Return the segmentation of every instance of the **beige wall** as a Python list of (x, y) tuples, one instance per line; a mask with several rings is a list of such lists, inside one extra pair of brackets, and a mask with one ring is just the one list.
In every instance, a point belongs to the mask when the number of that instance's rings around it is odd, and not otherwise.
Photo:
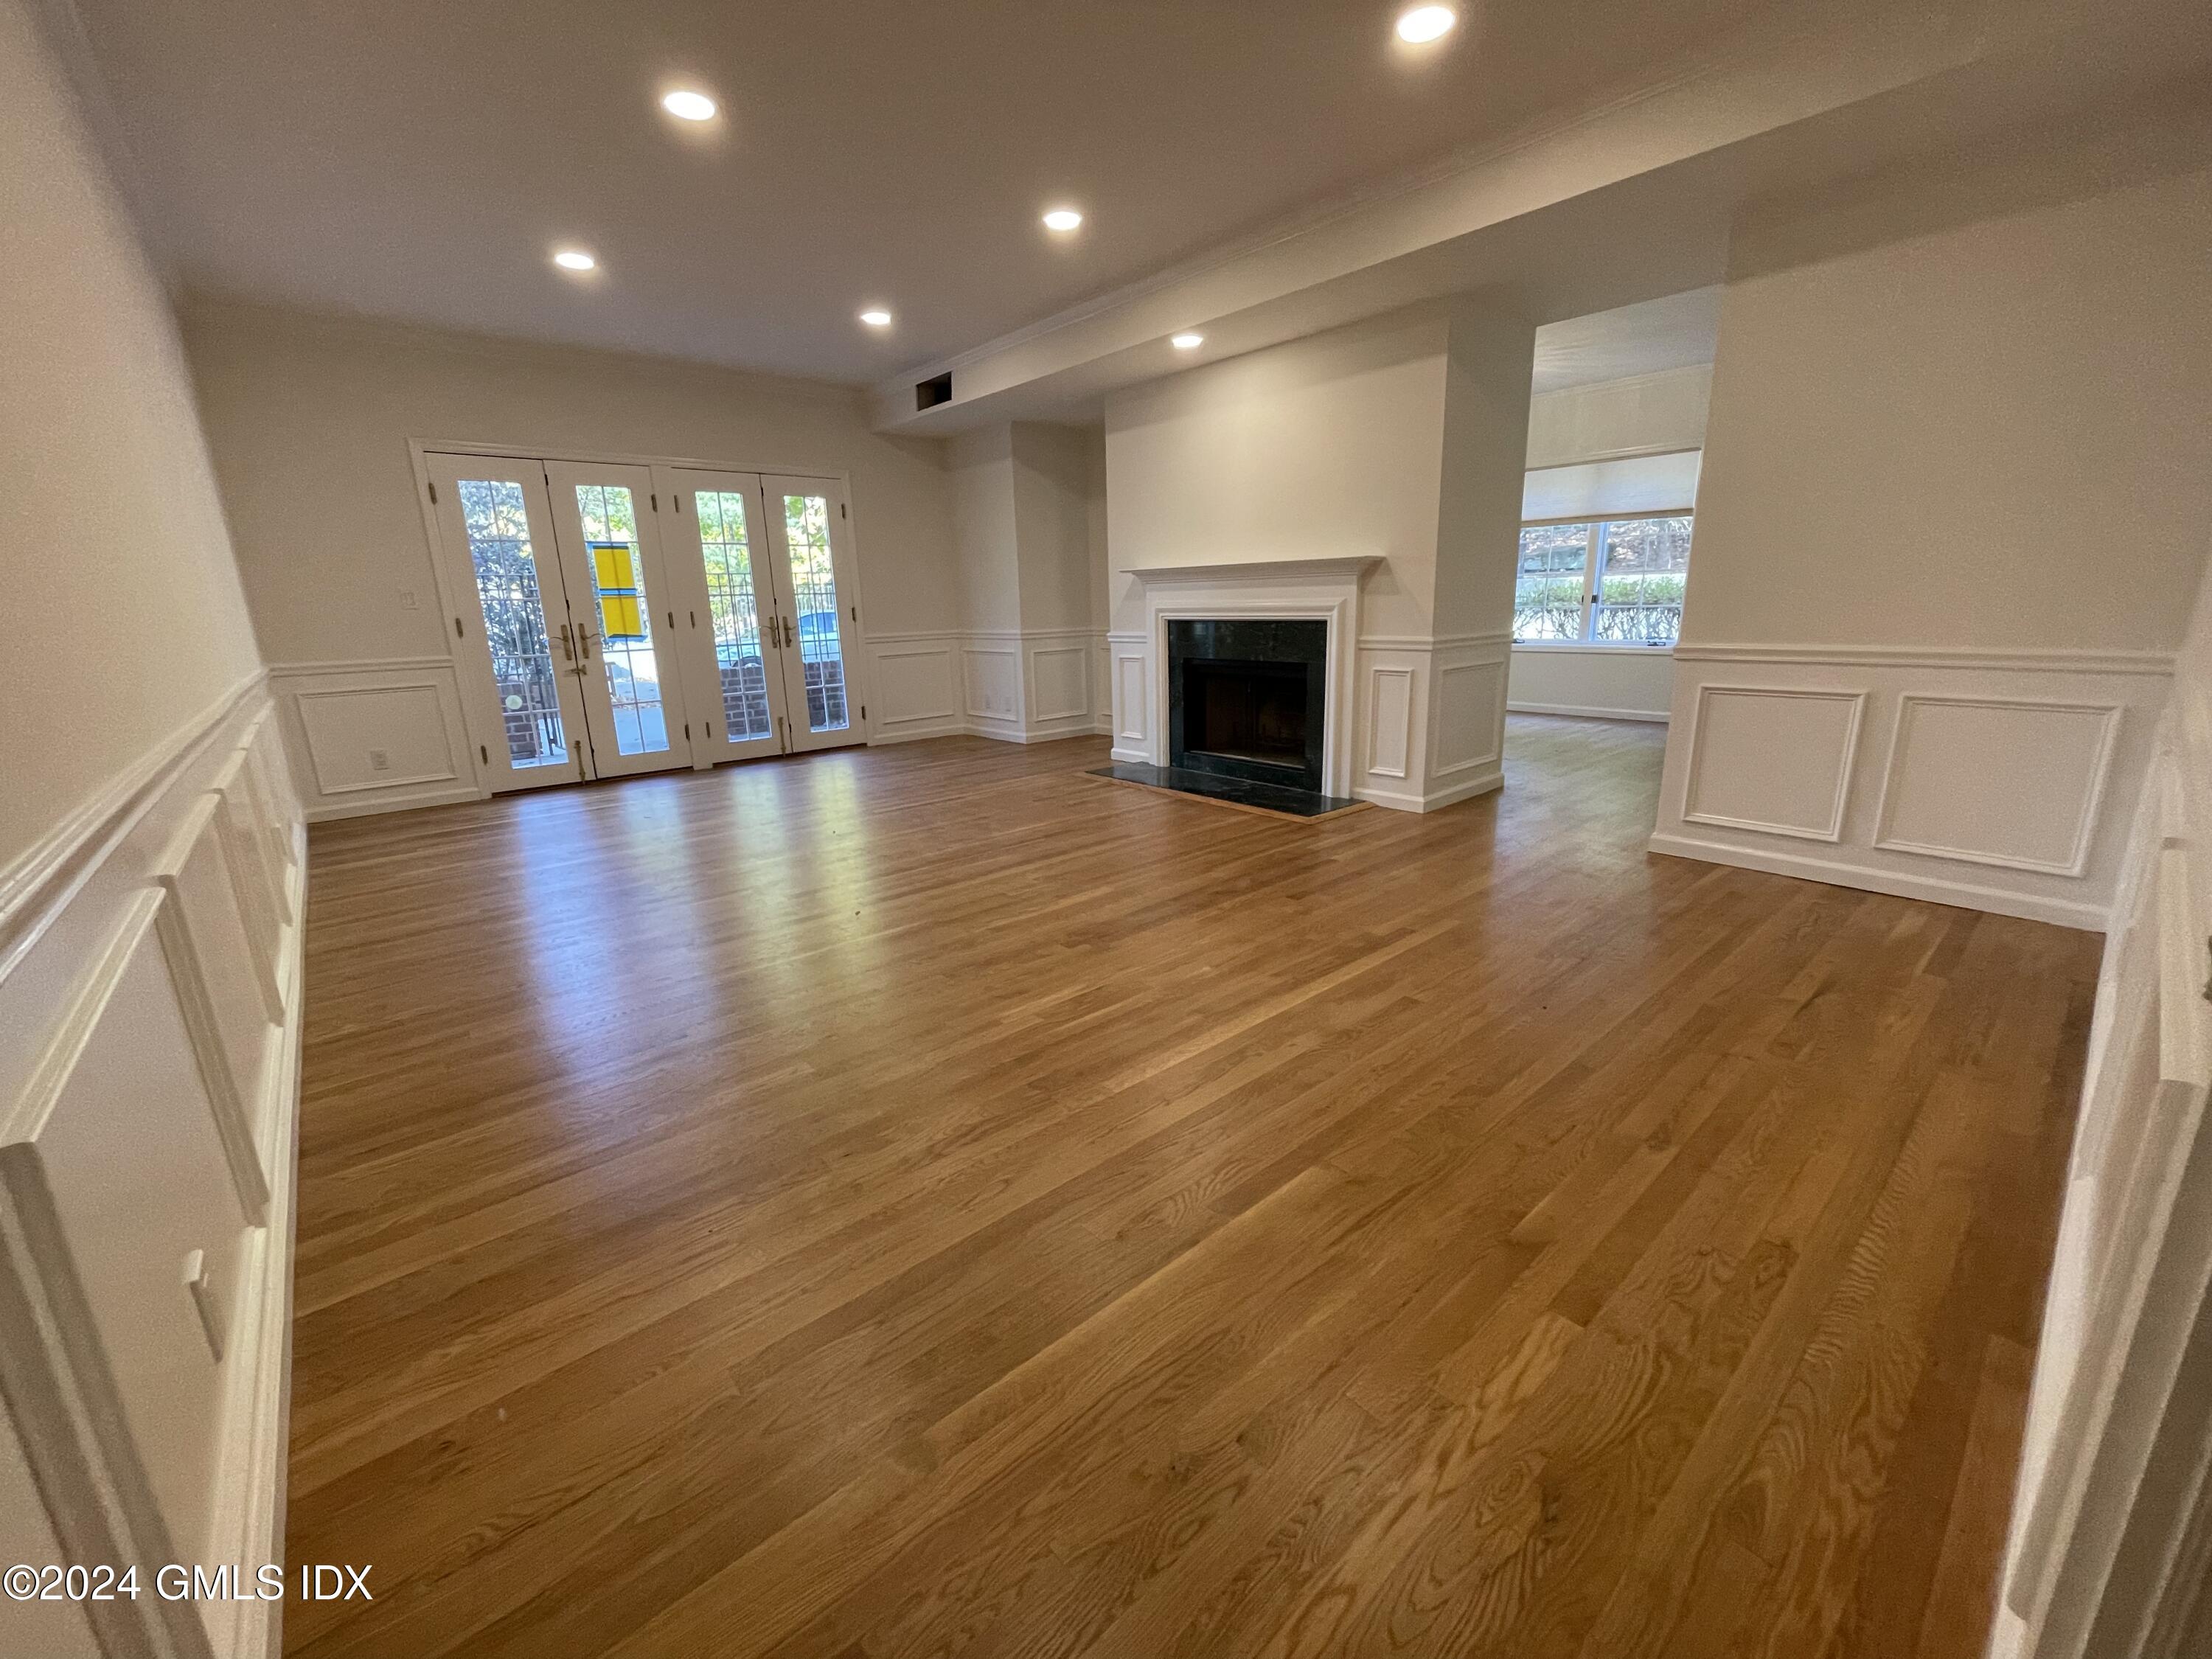
[(1085, 429), (1040, 423), (1018, 423), (1012, 428), (1015, 514), (1021, 544), (1020, 618), (1024, 630), (1087, 629), (1104, 624), (1094, 621), (1091, 590), (1091, 557), (1088, 494), (1094, 433)]
[(949, 442), (947, 460), (957, 555), (959, 611), (951, 625), (968, 630), (1013, 631), (1021, 626), (1018, 572), (1019, 568), (1012, 431), (1007, 425), (996, 425), (959, 434)]
[(15, 636), (1, 653), (0, 869), (7, 866), (111, 779), (255, 672), (259, 660), (166, 297), (86, 130), (63, 75), (18, 0), (0, 0), (0, 217), (9, 252), (0, 302), (0, 475), (7, 478), (12, 520), (3, 554)]
[(1741, 225), (1724, 295), (1684, 641), (2166, 649), (2179, 643), (2212, 513), (2212, 175), (2200, 172), (2091, 191), (2157, 159), (2099, 145), (2075, 157), (2043, 156), (1877, 186)]
[(657, 360), (342, 321), (253, 307), (199, 301), (185, 307), (184, 331), (256, 622), (271, 661), (331, 661), (444, 654), (446, 645), (406, 444), (410, 438), (540, 447), (556, 452), (665, 456), (762, 470), (849, 474), (865, 628), (872, 633), (955, 627), (957, 581), (947, 486), (938, 441), (879, 438), (864, 427), (859, 394), (844, 388)]
[(1433, 618), (1449, 319), (1442, 308), (1424, 307), (1185, 372), (1110, 396), (1106, 407), (1107, 483), (1115, 628), (1141, 627), (1138, 584), (1119, 573), (1134, 568), (1377, 554), (1389, 562), (1369, 578), (1362, 626), (1381, 635), (1427, 635)]
[(1747, 214), (1737, 227), (1726, 289), (1654, 849), (2094, 928), (2106, 923), (2123, 847), (2212, 527), (2212, 122), (2199, 112), (2138, 109), (2136, 125), (2021, 134), (2002, 145)]

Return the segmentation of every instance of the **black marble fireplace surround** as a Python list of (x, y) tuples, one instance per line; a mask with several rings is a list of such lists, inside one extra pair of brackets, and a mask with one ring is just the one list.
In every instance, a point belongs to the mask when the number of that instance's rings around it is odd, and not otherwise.
[(1169, 767), (1317, 793), (1323, 790), (1322, 748), (1326, 709), (1327, 621), (1318, 619), (1170, 619), (1167, 627)]

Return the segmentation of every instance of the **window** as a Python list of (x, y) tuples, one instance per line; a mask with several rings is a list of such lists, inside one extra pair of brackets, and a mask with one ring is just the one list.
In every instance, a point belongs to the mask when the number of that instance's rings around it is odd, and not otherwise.
[(1672, 647), (1679, 635), (1692, 529), (1692, 515), (1682, 514), (1523, 526), (1516, 568), (1515, 642), (1577, 642), (1632, 647)]

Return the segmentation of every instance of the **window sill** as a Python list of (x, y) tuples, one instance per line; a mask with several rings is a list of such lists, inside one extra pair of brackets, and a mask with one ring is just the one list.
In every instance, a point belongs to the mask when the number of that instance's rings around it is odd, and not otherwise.
[(1516, 642), (1512, 645), (1512, 651), (1555, 654), (1586, 654), (1612, 656), (1632, 655), (1641, 657), (1672, 659), (1674, 647), (1662, 647), (1621, 642), (1556, 641)]

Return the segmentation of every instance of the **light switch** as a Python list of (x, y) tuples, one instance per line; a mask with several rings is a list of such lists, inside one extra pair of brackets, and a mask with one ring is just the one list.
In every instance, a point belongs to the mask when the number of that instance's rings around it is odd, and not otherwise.
[(411, 589), (399, 591), (399, 607), (404, 611), (413, 611), (418, 609), (416, 592)]

